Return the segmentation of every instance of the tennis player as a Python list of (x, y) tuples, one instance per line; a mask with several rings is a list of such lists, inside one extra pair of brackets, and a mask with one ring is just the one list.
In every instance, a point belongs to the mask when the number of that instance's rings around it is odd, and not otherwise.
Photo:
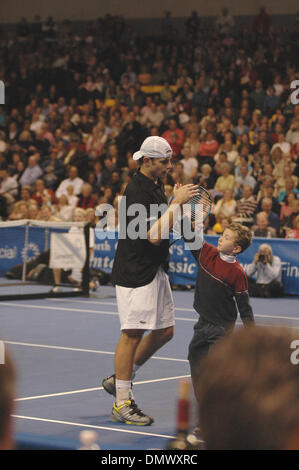
[(200, 362), (208, 353), (211, 347), (223, 336), (233, 330), (239, 312), (244, 325), (246, 326), (254, 324), (254, 318), (249, 299), (247, 278), (244, 270), (235, 257), (248, 248), (252, 240), (252, 235), (248, 228), (238, 223), (232, 223), (224, 230), (223, 235), (219, 238), (217, 248), (204, 241), (201, 249), (191, 252), (198, 263), (198, 270), (195, 288), (194, 301), (194, 309), (198, 312), (200, 317), (194, 328), (194, 334), (189, 346), (189, 352), (188, 356), (195, 395), (198, 401), (198, 387), (200, 372)]
[[(173, 337), (174, 327), (174, 305), (168, 277), (166, 273), (169, 254), (169, 231), (181, 211), (181, 206), (192, 198), (198, 191), (198, 186), (190, 184), (182, 186), (178, 185), (174, 187), (174, 198), (168, 208), (162, 181), (172, 167), (172, 150), (166, 139), (156, 136), (152, 136), (145, 139), (139, 151), (134, 153), (133, 159), (138, 160), (140, 165), (138, 171), (127, 186), (123, 196), (125, 196), (127, 208), (137, 203), (145, 207), (147, 216), (146, 225), (146, 238), (138, 237), (134, 240), (129, 237), (119, 239), (113, 266), (112, 278), (115, 285), (121, 328), (121, 335), (116, 349), (114, 363), (116, 372), (102, 381), (103, 388), (116, 398), (111, 415), (111, 420), (133, 425), (151, 425), (154, 420), (138, 408), (132, 393), (132, 381), (138, 368), (142, 365), (160, 348)], [(151, 219), (151, 204), (166, 204), (166, 211), (153, 223)], [(127, 229), (133, 217), (126, 216), (126, 227)], [(143, 337), (146, 330), (151, 332)]]

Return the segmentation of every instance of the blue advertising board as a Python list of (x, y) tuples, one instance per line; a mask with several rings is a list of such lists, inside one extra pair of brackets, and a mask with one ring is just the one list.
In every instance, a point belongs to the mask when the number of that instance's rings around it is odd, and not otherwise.
[[(299, 295), (299, 240), (270, 239), (260, 238), (254, 238), (251, 246), (243, 253), (238, 256), (238, 260), (243, 267), (252, 262), (255, 254), (258, 250), (260, 244), (264, 243), (268, 243), (272, 246), (273, 254), (279, 256), (282, 262), (282, 276), (285, 294)], [(197, 264), (190, 250), (187, 249), (183, 240), (179, 240), (170, 247), (169, 274), (170, 280), (172, 284), (183, 285), (194, 285), (197, 272)], [(15, 265), (23, 262), (25, 254), (24, 244), (25, 236), (25, 226), (1, 228), (0, 233), (0, 275), (4, 275), (9, 269)], [(117, 232), (104, 232), (100, 238), (95, 237), (95, 241), (94, 252), (90, 263), (92, 268), (98, 269), (111, 273), (117, 245)], [(32, 259), (45, 249), (45, 229), (40, 227), (29, 228), (28, 247), (26, 253), (28, 259)], [(216, 245), (218, 238), (217, 236), (205, 236), (206, 242)]]

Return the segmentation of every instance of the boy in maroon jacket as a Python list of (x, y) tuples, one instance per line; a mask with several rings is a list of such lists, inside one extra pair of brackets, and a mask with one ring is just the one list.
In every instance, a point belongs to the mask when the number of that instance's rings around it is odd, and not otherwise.
[(250, 246), (252, 239), (250, 230), (238, 223), (231, 223), (218, 240), (218, 246), (216, 247), (204, 242), (200, 250), (191, 251), (198, 263), (198, 272), (196, 282), (194, 300), (194, 308), (199, 313), (200, 317), (194, 328), (194, 334), (189, 346), (188, 358), (190, 366), (193, 385), (196, 398), (198, 397), (197, 388), (198, 378), (200, 374), (200, 362), (208, 353), (211, 346), (225, 334), (234, 329), (238, 311), (245, 326), (254, 324), (253, 312), (249, 301), (247, 277), (242, 267), (236, 259), (236, 255), (242, 252)]

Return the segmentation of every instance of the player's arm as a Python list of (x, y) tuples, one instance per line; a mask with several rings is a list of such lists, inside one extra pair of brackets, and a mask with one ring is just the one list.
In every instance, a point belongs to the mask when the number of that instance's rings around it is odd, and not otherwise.
[(254, 324), (254, 317), (251, 305), (250, 304), (250, 300), (249, 296), (248, 291), (244, 291), (235, 294), (235, 297), (240, 316), (244, 325), (245, 326), (249, 326)]
[(181, 209), (182, 205), (186, 203), (194, 196), (198, 193), (198, 185), (188, 184), (183, 186), (176, 185), (174, 189), (174, 197), (171, 203), (168, 208), (165, 212), (152, 226), (147, 233), (148, 240), (155, 245), (159, 245), (161, 241), (169, 236), (169, 233), (178, 217), (181, 215)]
[[(191, 213), (191, 207), (187, 208), (185, 206), (183, 215), (179, 221), (180, 227), (180, 232), (182, 235), (184, 240), (191, 252), (196, 261), (199, 262), (200, 255), (204, 242), (204, 226), (201, 219), (196, 220), (192, 220)], [(186, 237), (186, 233), (190, 232), (190, 227), (192, 227), (192, 236), (188, 238)], [(187, 231), (184, 229), (187, 228)]]

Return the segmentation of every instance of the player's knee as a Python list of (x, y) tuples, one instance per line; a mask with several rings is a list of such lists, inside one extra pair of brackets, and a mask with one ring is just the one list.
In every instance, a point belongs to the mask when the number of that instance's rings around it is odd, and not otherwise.
[(174, 327), (171, 327), (164, 329), (162, 335), (165, 343), (169, 341), (173, 338), (174, 334)]
[(132, 343), (133, 342), (139, 342), (142, 337), (144, 333), (144, 331), (142, 330), (122, 330), (122, 337), (123, 341)]

